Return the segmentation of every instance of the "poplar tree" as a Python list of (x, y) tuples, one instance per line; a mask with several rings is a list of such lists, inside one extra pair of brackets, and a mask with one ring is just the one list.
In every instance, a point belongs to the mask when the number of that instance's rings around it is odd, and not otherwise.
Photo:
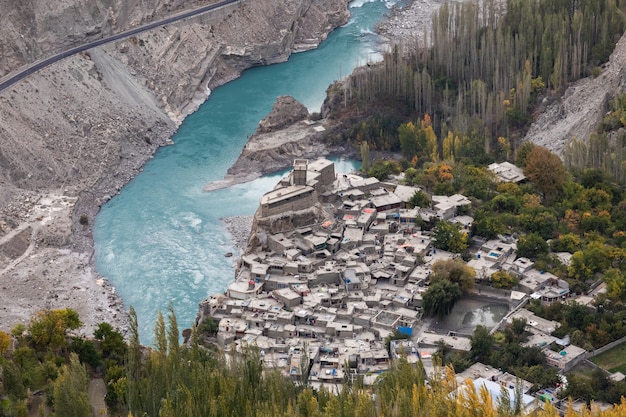
[(87, 392), (88, 378), (86, 369), (80, 362), (76, 353), (70, 354), (70, 361), (68, 365), (63, 365), (60, 374), (53, 384), (53, 399), (55, 415), (59, 417), (90, 417), (92, 413)]

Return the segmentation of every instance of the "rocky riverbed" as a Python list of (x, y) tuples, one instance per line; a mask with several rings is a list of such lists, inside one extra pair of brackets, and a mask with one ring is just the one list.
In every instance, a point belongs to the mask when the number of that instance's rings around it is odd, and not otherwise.
[(241, 252), (237, 254), (232, 254), (235, 256), (240, 256), (245, 251), (253, 222), (253, 216), (234, 216), (221, 219), (225, 227), (229, 234), (234, 247)]

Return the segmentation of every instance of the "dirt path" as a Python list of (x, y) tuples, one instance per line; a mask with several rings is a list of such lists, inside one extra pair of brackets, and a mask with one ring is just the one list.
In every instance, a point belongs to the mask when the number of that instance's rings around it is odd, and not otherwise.
[(106, 390), (106, 386), (102, 378), (96, 378), (89, 381), (88, 392), (89, 399), (94, 417), (107, 417), (108, 415), (107, 409), (105, 401)]

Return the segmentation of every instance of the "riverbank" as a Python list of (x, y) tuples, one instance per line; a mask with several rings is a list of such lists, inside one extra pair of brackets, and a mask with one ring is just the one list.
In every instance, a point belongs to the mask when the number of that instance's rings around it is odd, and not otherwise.
[(402, 8), (394, 8), (388, 19), (386, 19), (377, 26), (377, 32), (381, 35), (386, 38), (389, 43), (401, 43), (405, 45), (411, 45), (416, 42), (421, 45), (428, 41), (432, 27), (432, 16), (438, 9), (442, 5), (450, 2), (443, 0), (414, 0)]
[(241, 252), (238, 254), (232, 254), (238, 256), (242, 255), (246, 248), (253, 222), (254, 216), (234, 216), (221, 219), (226, 229), (230, 235), (233, 246)]

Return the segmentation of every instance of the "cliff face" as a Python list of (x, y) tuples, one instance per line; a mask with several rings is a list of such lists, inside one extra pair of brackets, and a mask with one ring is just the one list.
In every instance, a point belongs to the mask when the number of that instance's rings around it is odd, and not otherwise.
[[(90, 266), (92, 247), (91, 224), (100, 205), (133, 177), (158, 146), (166, 144), (184, 116), (197, 108), (212, 88), (237, 77), (244, 68), (286, 60), (292, 51), (313, 47), (333, 28), (348, 20), (347, 0), (257, 0), (245, 2), (227, 13), (207, 14), (167, 26), (69, 58), (28, 77), (0, 94), (0, 285), (0, 304), (5, 310), (0, 316), (0, 328), (7, 329), (20, 320), (24, 321), (41, 308), (76, 308), (90, 325), (105, 320), (113, 322), (122, 315), (106, 304), (116, 298), (111, 290), (95, 284), (97, 276)], [(159, 0), (67, 0), (56, 2), (29, 1), (24, 4), (0, 0), (0, 74), (88, 39), (135, 26), (141, 22), (155, 20), (170, 10), (209, 3)], [(67, 201), (62, 210), (41, 202), (51, 198), (55, 201)], [(55, 218), (55, 228), (49, 227), (49, 218)], [(78, 287), (87, 298), (76, 297)], [(25, 286), (17, 285), (17, 276)]]

